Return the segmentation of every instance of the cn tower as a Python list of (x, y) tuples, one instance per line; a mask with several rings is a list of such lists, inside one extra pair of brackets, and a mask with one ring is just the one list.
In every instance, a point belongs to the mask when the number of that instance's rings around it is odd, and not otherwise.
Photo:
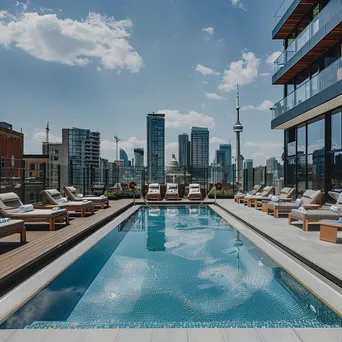
[(239, 89), (237, 84), (236, 103), (236, 122), (234, 126), (233, 125), (233, 130), (236, 134), (236, 179), (237, 189), (239, 189), (239, 185), (241, 184), (241, 180), (240, 159), (241, 155), (240, 150), (240, 135), (243, 131), (243, 127), (241, 123), (240, 124), (239, 113), (240, 108), (239, 105)]

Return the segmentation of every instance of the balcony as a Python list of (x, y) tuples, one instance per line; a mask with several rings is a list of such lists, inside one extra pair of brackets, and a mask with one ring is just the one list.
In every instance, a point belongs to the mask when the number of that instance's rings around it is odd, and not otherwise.
[(273, 39), (286, 39), (293, 29), (299, 22), (303, 17), (317, 2), (317, 0), (284, 0), (274, 16), (274, 28), (272, 34)]
[(342, 93), (342, 67), (342, 56), (314, 77), (305, 83), (286, 97), (274, 105), (272, 109), (273, 114), (272, 121), (272, 128), (278, 127), (282, 124), (336, 97)]
[(342, 6), (342, 0), (331, 0), (326, 6), (277, 59), (274, 63), (274, 69), (273, 84), (284, 84), (288, 82), (296, 75), (309, 65), (330, 47), (339, 41), (341, 38)]

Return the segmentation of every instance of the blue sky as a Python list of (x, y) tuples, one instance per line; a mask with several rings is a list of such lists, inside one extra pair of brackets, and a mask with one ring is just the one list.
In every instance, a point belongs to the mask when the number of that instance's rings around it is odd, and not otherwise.
[(46, 122), (50, 122), (51, 141), (58, 141), (61, 136), (61, 129), (75, 126), (101, 132), (102, 146), (102, 157), (115, 160), (115, 146), (112, 136), (119, 135), (123, 140), (121, 144), (131, 158), (133, 147), (145, 147), (146, 133), (146, 113), (163, 111), (167, 114), (166, 131), (166, 160), (170, 158), (172, 153), (177, 153), (177, 136), (181, 133), (190, 133), (191, 126), (205, 126), (210, 128), (211, 146), (211, 160), (218, 144), (231, 141), (234, 149), (235, 142), (232, 127), (235, 122), (235, 84), (240, 82), (241, 121), (245, 128), (242, 137), (242, 154), (247, 158), (253, 158), (256, 164), (264, 164), (267, 157), (281, 155), (283, 138), (283, 131), (271, 131), (270, 126), (271, 116), (270, 105), (280, 100), (282, 92), (280, 87), (271, 85), (272, 61), (282, 46), (281, 42), (271, 41), (273, 16), (282, 0), (99, 0), (95, 1), (85, 0), (33, 0), (22, 3), (10, 0), (2, 0), (0, 6), (0, 67), (1, 121), (11, 122), (16, 130), (22, 128), (25, 135), (25, 153), (40, 153)]

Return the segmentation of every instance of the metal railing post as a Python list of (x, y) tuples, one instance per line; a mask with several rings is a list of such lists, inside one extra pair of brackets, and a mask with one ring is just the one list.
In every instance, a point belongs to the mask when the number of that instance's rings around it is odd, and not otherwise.
[(46, 188), (46, 178), (47, 180), (46, 173), (46, 163), (43, 163), (42, 166), (42, 190), (45, 190)]
[(57, 168), (58, 185), (58, 189), (61, 193), (61, 165), (59, 164), (58, 163)]
[(22, 181), (21, 188), (21, 200), (24, 204), (25, 202), (25, 172), (26, 172), (25, 168), (26, 168), (25, 164), (25, 160), (22, 160), (21, 163), (21, 183)]
[(73, 176), (73, 165), (71, 160), (69, 166), (69, 171), (70, 175), (69, 176), (69, 185), (71, 186), (75, 185), (72, 183), (74, 183)]
[(2, 156), (0, 153), (0, 194), (1, 192), (2, 175), (1, 177), (2, 174)]

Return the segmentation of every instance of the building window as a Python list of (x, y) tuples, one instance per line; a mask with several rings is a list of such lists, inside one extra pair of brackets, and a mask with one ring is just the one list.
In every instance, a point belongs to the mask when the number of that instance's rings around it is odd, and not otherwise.
[(341, 110), (337, 111), (339, 112), (334, 112), (331, 117), (331, 150), (337, 150), (342, 149), (342, 119)]
[(317, 151), (324, 150), (325, 144), (325, 123), (324, 119), (320, 119), (320, 120), (309, 123), (308, 128), (308, 154), (311, 154), (316, 152)]
[(297, 154), (306, 154), (306, 125), (297, 128)]
[(4, 168), (6, 167), (6, 163), (5, 158), (0, 157), (1, 163), (1, 167)]
[(287, 131), (286, 132), (287, 151), (287, 155), (290, 156), (292, 156), (296, 154), (296, 133), (295, 128), (292, 128)]
[(332, 190), (334, 191), (341, 192), (342, 190), (342, 152), (338, 152), (333, 154), (332, 163), (332, 173), (331, 182)]
[(286, 185), (290, 187), (295, 187), (296, 183), (296, 157), (289, 157), (291, 158), (287, 158), (286, 165)]
[(36, 170), (36, 164), (34, 163), (30, 163), (29, 166), (29, 170), (33, 171)]

